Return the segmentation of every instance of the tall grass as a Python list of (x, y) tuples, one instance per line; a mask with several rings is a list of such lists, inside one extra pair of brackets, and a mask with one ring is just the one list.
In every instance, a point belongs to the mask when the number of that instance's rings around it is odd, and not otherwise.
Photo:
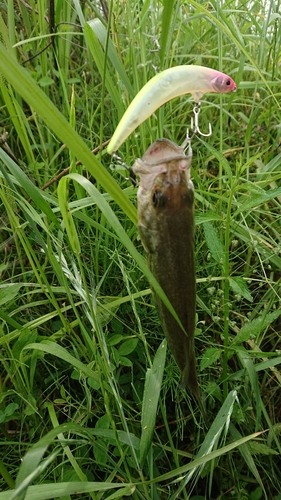
[[(156, 1), (46, 2), (29, 3), (14, 0), (3, 3), (0, 21), (0, 110), (1, 114), (0, 185), (1, 214), (0, 243), (1, 393), (0, 398), (1, 452), (0, 459), (1, 485), (0, 500), (13, 499), (81, 498), (186, 499), (280, 499), (281, 481), (278, 462), (280, 425), (280, 247), (280, 80), (277, 67), (280, 59), (280, 2), (179, 1), (163, 2)], [(106, 154), (103, 145), (111, 136), (129, 102), (155, 72), (179, 64), (200, 64), (222, 70), (234, 78), (239, 88), (236, 94), (224, 96), (204, 95), (199, 127), (206, 131), (210, 120), (214, 131), (210, 139), (194, 138), (192, 175), (196, 191), (196, 239), (197, 307), (196, 347), (200, 384), (207, 411), (207, 423), (193, 399), (178, 390), (179, 372), (166, 347), (151, 297), (148, 280), (157, 286), (145, 263), (136, 225), (136, 189), (131, 185), (124, 167)], [(124, 163), (131, 165), (155, 139), (163, 136), (182, 144), (192, 113), (193, 101), (188, 95), (166, 104), (132, 134), (118, 151)]]

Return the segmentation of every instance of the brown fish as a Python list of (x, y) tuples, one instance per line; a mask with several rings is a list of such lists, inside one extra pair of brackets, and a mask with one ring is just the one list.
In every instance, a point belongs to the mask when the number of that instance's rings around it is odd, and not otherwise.
[(168, 310), (158, 296), (154, 294), (158, 314), (171, 351), (182, 374), (181, 387), (189, 387), (202, 406), (197, 378), (194, 345), (196, 289), (194, 253), (194, 191), (193, 184), (190, 178), (191, 152), (187, 157), (183, 149), (167, 139), (159, 139), (150, 146), (141, 160), (137, 159), (133, 167), (133, 171), (140, 176), (140, 184), (137, 195), (138, 203), (138, 223), (141, 240), (146, 251), (148, 264), (150, 269), (167, 296), (175, 310), (184, 328), (185, 333), (173, 316)]

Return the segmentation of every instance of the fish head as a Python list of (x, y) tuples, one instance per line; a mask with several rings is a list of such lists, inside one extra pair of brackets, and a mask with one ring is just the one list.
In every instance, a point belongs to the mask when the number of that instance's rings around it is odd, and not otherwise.
[(237, 88), (235, 83), (233, 79), (227, 75), (223, 73), (216, 71), (215, 70), (215, 75), (213, 79), (211, 80), (211, 84), (214, 92), (225, 93), (231, 92), (235, 92)]
[(192, 205), (193, 199), (193, 184), (190, 178), (191, 155), (186, 156), (184, 150), (173, 142), (166, 139), (159, 139), (152, 144), (141, 159), (136, 161), (133, 167), (133, 171), (140, 176), (140, 185), (138, 191), (138, 205), (142, 207), (143, 211), (147, 210), (149, 211), (153, 210), (155, 214), (168, 213), (172, 215), (182, 208), (185, 203)]

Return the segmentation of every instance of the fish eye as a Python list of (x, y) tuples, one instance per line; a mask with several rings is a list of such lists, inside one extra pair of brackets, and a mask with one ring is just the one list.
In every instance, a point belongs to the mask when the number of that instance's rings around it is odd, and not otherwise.
[(229, 78), (226, 82), (226, 84), (228, 87), (231, 83), (231, 81)]

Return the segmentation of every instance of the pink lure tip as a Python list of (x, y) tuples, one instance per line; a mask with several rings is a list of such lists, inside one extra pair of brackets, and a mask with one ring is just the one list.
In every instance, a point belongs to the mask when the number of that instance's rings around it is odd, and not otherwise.
[(216, 72), (215, 71), (216, 75), (211, 81), (212, 87), (213, 87), (213, 91), (220, 93), (222, 93), (235, 92), (237, 88), (236, 84), (232, 78), (225, 74), (220, 72)]

